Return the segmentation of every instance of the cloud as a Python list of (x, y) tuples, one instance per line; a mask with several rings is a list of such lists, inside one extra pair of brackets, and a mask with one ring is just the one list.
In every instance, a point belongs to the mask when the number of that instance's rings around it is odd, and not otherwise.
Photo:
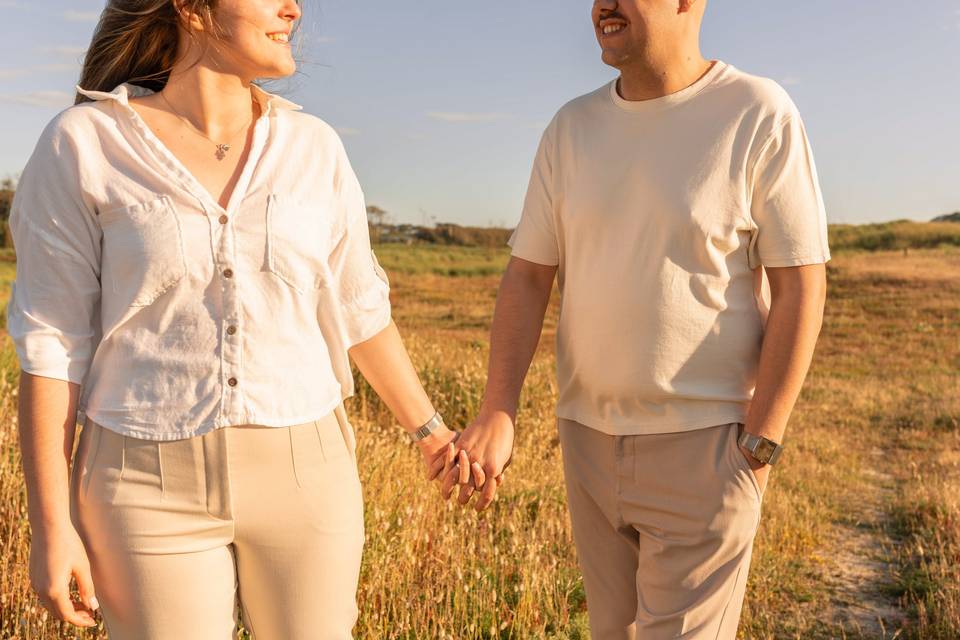
[(81, 46), (55, 45), (57, 46), (53, 46), (37, 47), (36, 50), (39, 53), (54, 55), (78, 57), (82, 56), (86, 53), (87, 47)]
[(79, 72), (82, 68), (80, 64), (76, 63), (51, 63), (49, 64), (45, 64), (35, 65), (32, 69), (36, 71), (56, 73), (61, 72)]
[(20, 8), (24, 9), (29, 8), (26, 3), (13, 0), (0, 0), (0, 8)]
[(429, 112), (425, 115), (432, 119), (453, 123), (467, 123), (488, 122), (506, 119), (512, 117), (508, 114), (494, 112), (484, 113), (448, 112)]
[(75, 96), (69, 93), (61, 91), (34, 91), (17, 94), (0, 94), (0, 102), (10, 103), (41, 107), (64, 108), (71, 105), (73, 103)]
[(18, 78), (33, 74), (42, 73), (77, 73), (81, 70), (81, 66), (76, 63), (51, 63), (47, 64), (41, 64), (18, 68), (14, 68), (0, 69), (0, 79), (11, 79)]
[(61, 13), (61, 17), (65, 20), (71, 22), (82, 22), (95, 23), (99, 20), (100, 14), (99, 12), (91, 11), (85, 11), (67, 10)]

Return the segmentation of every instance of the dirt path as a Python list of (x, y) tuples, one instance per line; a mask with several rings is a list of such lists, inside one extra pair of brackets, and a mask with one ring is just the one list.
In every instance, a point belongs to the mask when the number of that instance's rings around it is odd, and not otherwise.
[(887, 453), (878, 447), (871, 451), (870, 459), (874, 466), (865, 470), (863, 475), (864, 485), (870, 489), (858, 494), (858, 503), (851, 505), (851, 522), (843, 525), (835, 550), (835, 570), (831, 578), (835, 589), (833, 619), (853, 637), (887, 640), (898, 638), (907, 619), (896, 600), (884, 591), (883, 587), (894, 583), (896, 567), (892, 555), (892, 548), (898, 542), (889, 536), (891, 529), (885, 505), (892, 499), (896, 481), (894, 476), (882, 470)]

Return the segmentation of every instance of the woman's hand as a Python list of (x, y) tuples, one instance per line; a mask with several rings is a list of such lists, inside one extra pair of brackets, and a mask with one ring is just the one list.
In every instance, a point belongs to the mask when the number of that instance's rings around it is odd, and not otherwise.
[[(57, 618), (78, 626), (88, 627), (97, 625), (92, 612), (99, 607), (95, 596), (89, 561), (81, 539), (73, 526), (66, 526), (60, 534), (46, 533), (34, 530), (30, 551), (29, 570), (31, 585), (43, 606)], [(72, 576), (76, 578), (81, 604), (71, 599), (70, 585)]]
[(426, 480), (442, 479), (453, 464), (455, 453), (455, 443), (459, 437), (459, 433), (442, 426), (431, 433), (425, 438), (416, 443), (421, 453), (426, 469)]

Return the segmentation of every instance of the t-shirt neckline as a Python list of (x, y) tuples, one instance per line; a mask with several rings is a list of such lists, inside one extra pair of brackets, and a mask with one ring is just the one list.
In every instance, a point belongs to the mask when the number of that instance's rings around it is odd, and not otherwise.
[(619, 80), (619, 76), (609, 83), (609, 93), (614, 104), (622, 110), (633, 112), (645, 112), (654, 111), (676, 105), (689, 99), (698, 93), (712, 82), (728, 65), (720, 59), (714, 60), (712, 66), (695, 82), (680, 90), (660, 97), (637, 101), (627, 100), (620, 96), (617, 90), (617, 84)]

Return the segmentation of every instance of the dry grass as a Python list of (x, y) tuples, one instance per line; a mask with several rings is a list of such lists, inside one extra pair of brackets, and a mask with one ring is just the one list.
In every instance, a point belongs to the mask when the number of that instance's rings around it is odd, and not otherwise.
[[(815, 361), (788, 432), (788, 450), (767, 491), (741, 629), (743, 638), (955, 638), (960, 636), (960, 392), (960, 251), (912, 251), (905, 257), (901, 252), (839, 255), (830, 266), (831, 289), (825, 325)], [(566, 511), (554, 417), (553, 342), (556, 299), (522, 399), (514, 464), (497, 502), (482, 515), (444, 503), (422, 478), (418, 457), (365, 383), (348, 407), (357, 425), (368, 534), (361, 581), (358, 638), (587, 638), (585, 602)], [(395, 316), (426, 386), (451, 423), (462, 424), (477, 411), (485, 375), (488, 326), (504, 252), (393, 248), (378, 253), (393, 282)], [(27, 583), (26, 564), (29, 537), (13, 414), (16, 365), (5, 337), (0, 372), (0, 638), (76, 638), (77, 631), (44, 619)], [(10, 268), (0, 273), (3, 283), (13, 276)]]

